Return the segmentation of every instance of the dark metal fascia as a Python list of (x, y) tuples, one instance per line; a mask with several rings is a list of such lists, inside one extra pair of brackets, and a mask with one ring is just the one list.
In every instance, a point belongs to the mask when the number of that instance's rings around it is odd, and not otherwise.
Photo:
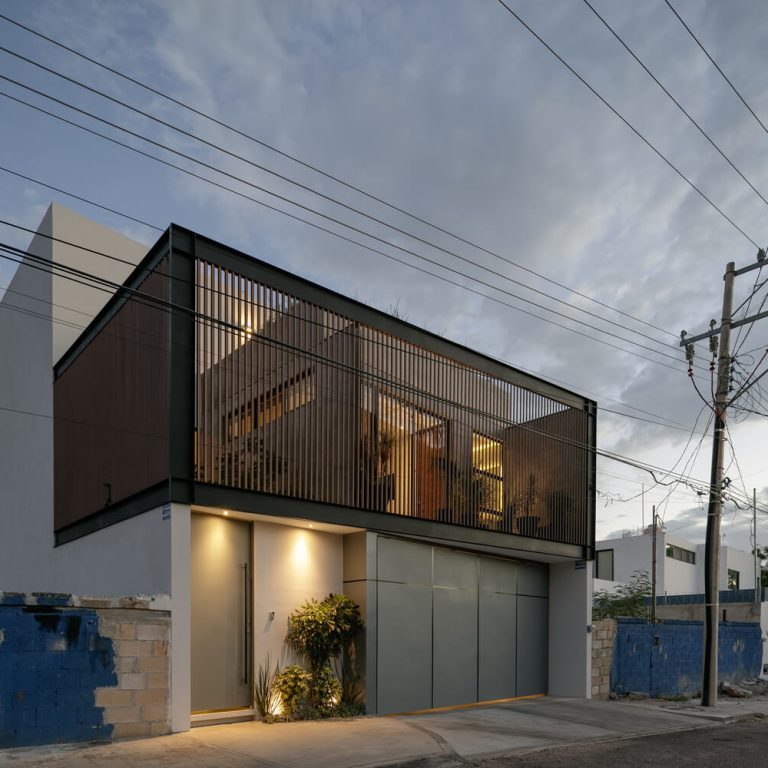
[(530, 538), (516, 535), (482, 530), (404, 516), (363, 510), (335, 505), (201, 483), (194, 483), (194, 504), (206, 507), (214, 507), (285, 518), (297, 518), (318, 522), (360, 528), (381, 533), (396, 534), (440, 541), (446, 544), (476, 545), (501, 550), (512, 550), (577, 559), (582, 559), (584, 555), (583, 546)]
[(169, 488), (167, 481), (162, 481), (153, 486), (97, 512), (54, 532), (54, 546), (62, 545), (96, 532), (160, 506), (170, 501), (168, 496)]

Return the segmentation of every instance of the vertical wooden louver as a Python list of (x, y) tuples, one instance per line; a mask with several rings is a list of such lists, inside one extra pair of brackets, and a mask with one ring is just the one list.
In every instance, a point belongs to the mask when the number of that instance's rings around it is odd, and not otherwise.
[(587, 412), (520, 386), (206, 261), (197, 260), (197, 320), (195, 477), (196, 481), (534, 537), (571, 544), (589, 545), (589, 440)]

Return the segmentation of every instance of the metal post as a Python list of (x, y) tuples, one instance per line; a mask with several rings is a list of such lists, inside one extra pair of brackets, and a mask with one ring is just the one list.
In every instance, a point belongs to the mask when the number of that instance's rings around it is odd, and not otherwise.
[(652, 623), (656, 624), (656, 608), (657, 598), (656, 594), (657, 586), (657, 518), (654, 504), (653, 508), (652, 531), (652, 579), (651, 614), (651, 619)]
[(724, 278), (724, 290), (718, 365), (718, 379), (716, 397), (710, 487), (705, 548), (705, 611), (702, 684), (702, 706), (716, 706), (717, 699), (718, 667), (717, 669), (719, 596), (718, 587), (720, 548), (720, 525), (722, 509), (722, 483), (727, 397), (728, 393), (730, 358), (730, 337), (733, 287), (735, 266), (731, 261), (727, 266)]
[[(761, 602), (760, 596), (761, 578), (759, 562), (757, 536), (757, 517), (756, 494), (756, 488), (753, 488), (753, 542), (754, 564), (755, 590), (755, 603), (758, 604)], [(755, 609), (759, 611), (759, 606)]]

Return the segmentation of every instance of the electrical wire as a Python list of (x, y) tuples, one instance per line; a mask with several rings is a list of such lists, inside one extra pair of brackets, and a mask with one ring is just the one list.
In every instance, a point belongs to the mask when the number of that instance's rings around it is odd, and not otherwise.
[(680, 169), (667, 157), (659, 150), (611, 104), (548, 43), (503, 0), (496, 1), (511, 15), (566, 68), (602, 103), (625, 125), (683, 181), (687, 184), (724, 219), (750, 243), (759, 250), (759, 244), (754, 240), (709, 197), (692, 181), (686, 177)]
[[(110, 281), (74, 268), (66, 268), (65, 273), (77, 276), (87, 276), (104, 286), (112, 285), (114, 289), (141, 303), (169, 312), (175, 310), (205, 325), (210, 325), (240, 334), (243, 330), (240, 326), (178, 305), (173, 302), (148, 295), (124, 285), (119, 285)], [(656, 475), (666, 473), (665, 469), (649, 463), (630, 458), (616, 452), (602, 450), (580, 441), (549, 434), (527, 424), (512, 422), (506, 419), (497, 419), (502, 426), (516, 427), (579, 450), (585, 450), (594, 455), (622, 463), (648, 473), (657, 481)], [(318, 363), (350, 373), (362, 374), (373, 382), (391, 386), (391, 381), (387, 378), (354, 367), (276, 339), (261, 336), (258, 341), (280, 349), (295, 352), (305, 358), (314, 360)], [(429, 395), (434, 400), (474, 416), (486, 416), (482, 411), (438, 396)], [(418, 394), (419, 390), (411, 385), (396, 385), (396, 389), (406, 391), (410, 394)], [(694, 484), (689, 478), (681, 476), (677, 481), (695, 488)], [(60, 266), (45, 260), (52, 267)], [(12, 251), (20, 249), (4, 246)], [(702, 480), (701, 487), (708, 487)], [(27, 257), (31, 255), (20, 252)]]
[(720, 74), (732, 90), (763, 130), (768, 134), (768, 129), (732, 82), (710, 54), (678, 12), (668, 0), (665, 0), (666, 4), (701, 50)]
[(168, 94), (122, 72), (59, 41), (13, 19), (1, 13), (0, 18), (68, 52), (189, 112), (254, 143), (270, 151), (396, 212), (404, 215), (460, 242), (507, 263), (525, 272), (625, 317), (651, 328), (675, 337), (673, 333), (563, 284), (463, 237), (445, 228), (369, 192), (362, 188), (278, 148)]
[(764, 204), (768, 205), (768, 200), (763, 195), (725, 153), (720, 147), (682, 105), (661, 82), (598, 11), (594, 7), (588, 0), (583, 0), (584, 3), (624, 48), (674, 104), (708, 142), (759, 198)]
[[(554, 315), (667, 358), (677, 360), (677, 356), (659, 350), (581, 320), (486, 281), (365, 230), (277, 192), (160, 142), (72, 104), (64, 100), (4, 75), (0, 74), (0, 79), (124, 133), (225, 177), (320, 218), (446, 271)], [(445, 252), (493, 276), (523, 287), (550, 300), (651, 341), (663, 347), (668, 346), (656, 338), (587, 310), (527, 285), (472, 260), (436, 246), (421, 238), (413, 238)], [(31, 106), (22, 100), (10, 97), (19, 103)], [(70, 122), (74, 126), (82, 128), (78, 123)], [(45, 110), (38, 110), (53, 116)], [(200, 139), (205, 144), (210, 143)], [(161, 121), (165, 125), (172, 126)]]
[[(0, 90), (0, 95), (11, 100), (106, 140), (155, 161), (290, 218), (393, 261), (489, 300), (535, 318), (593, 340), (618, 350), (671, 369), (678, 370), (669, 365), (622, 348), (603, 339), (598, 339), (582, 332), (479, 291), (468, 286), (398, 258), (386, 252), (360, 242), (306, 219), (252, 197), (246, 194), (132, 146), (11, 95)], [(533, 302), (523, 298), (526, 303), (533, 304), (547, 311), (596, 330), (607, 335), (648, 350), (655, 354), (677, 360), (675, 356), (649, 348), (644, 345), (617, 335)], [(485, 285), (506, 295), (516, 297), (516, 295), (442, 264), (398, 246), (392, 246), (409, 253), (420, 259), (431, 262), (441, 268)], [(193, 162), (197, 162), (225, 175), (233, 176), (192, 158)], [(249, 182), (233, 177), (239, 181), (249, 185)], [(332, 219), (324, 214), (317, 214), (322, 217)], [(364, 235), (377, 238), (359, 230)], [(299, 204), (293, 203), (299, 207), (306, 207)]]

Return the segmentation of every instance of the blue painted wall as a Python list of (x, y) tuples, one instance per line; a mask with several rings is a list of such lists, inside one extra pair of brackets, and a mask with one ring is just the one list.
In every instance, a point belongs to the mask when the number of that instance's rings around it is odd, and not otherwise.
[[(668, 621), (654, 625), (641, 620), (619, 619), (613, 654), (611, 677), (611, 689), (618, 693), (633, 691), (649, 693), (652, 697), (695, 694), (700, 691), (702, 668), (703, 622), (689, 621)], [(740, 622), (726, 622), (719, 625), (718, 679), (727, 680), (735, 681), (758, 677), (762, 664), (762, 647), (760, 626), (754, 623)]]
[(94, 692), (97, 687), (117, 685), (112, 640), (99, 636), (97, 615), (94, 610), (66, 607), (67, 596), (51, 596), (37, 599), (37, 605), (26, 605), (24, 595), (0, 594), (0, 748), (76, 741), (109, 740), (113, 727), (102, 723), (102, 709), (94, 705)]

